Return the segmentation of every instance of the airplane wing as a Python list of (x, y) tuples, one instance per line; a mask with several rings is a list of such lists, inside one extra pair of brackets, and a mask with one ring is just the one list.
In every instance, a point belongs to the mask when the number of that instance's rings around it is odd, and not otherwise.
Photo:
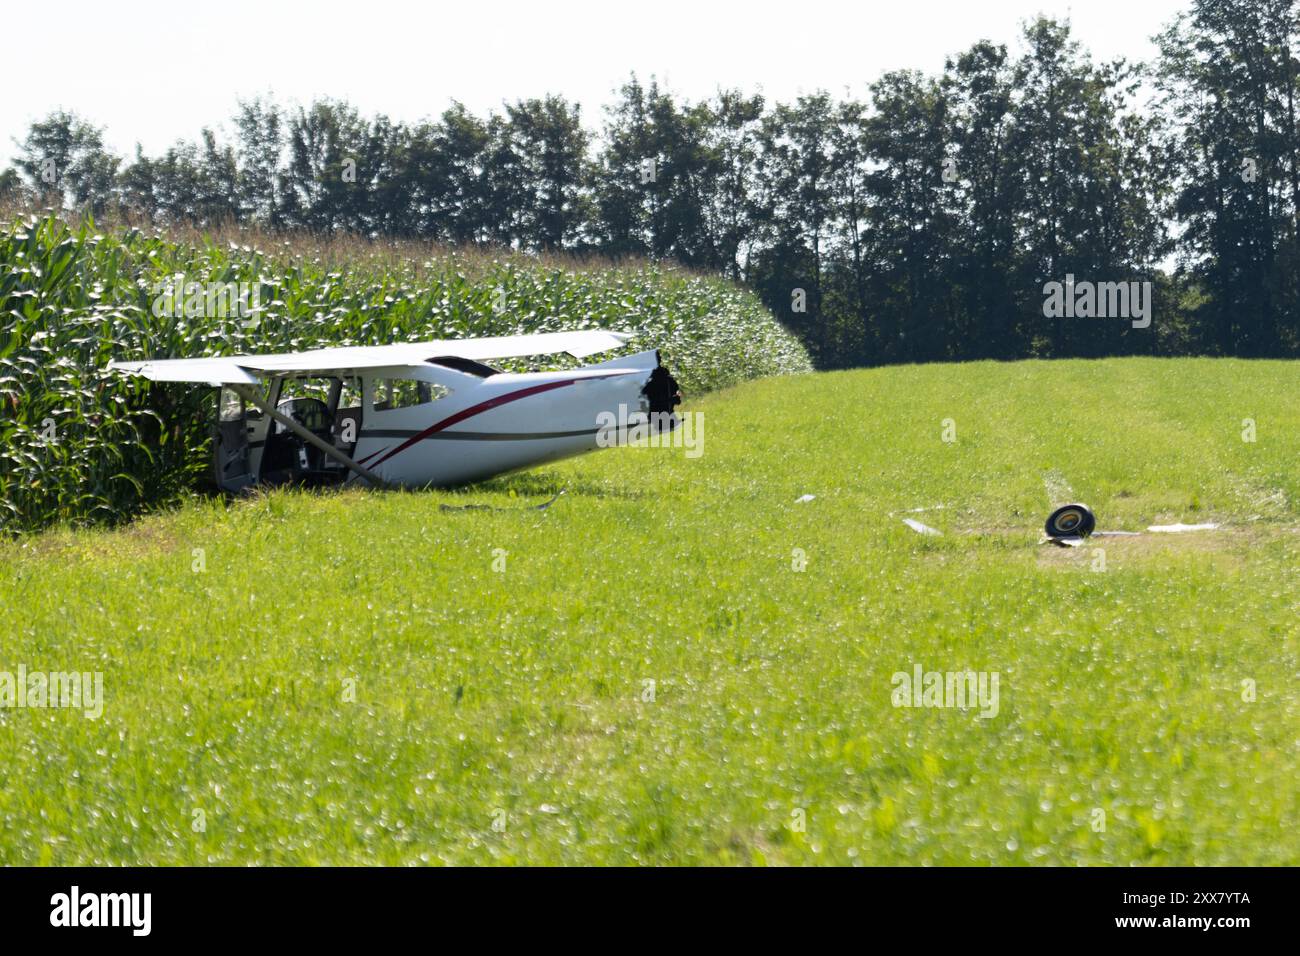
[(293, 353), (109, 363), (109, 369), (140, 375), (155, 381), (193, 382), (215, 384), (255, 384), (265, 377), (287, 372), (327, 372), (422, 364), (433, 358), (454, 356), (477, 361), (565, 353), (582, 358), (620, 347), (633, 337), (627, 333), (598, 330), (576, 331), (395, 344), (383, 346), (338, 347)]
[(620, 347), (632, 339), (632, 334), (602, 330), (583, 330), (567, 332), (546, 333), (447, 341), (433, 344), (446, 347), (447, 351), (435, 355), (447, 354), (480, 361), (493, 359), (564, 353), (580, 359)]
[(241, 367), (235, 358), (194, 358), (135, 362), (109, 362), (108, 369), (142, 376), (154, 381), (167, 382), (192, 382), (216, 385), (236, 383), (243, 384), (256, 384), (261, 380)]

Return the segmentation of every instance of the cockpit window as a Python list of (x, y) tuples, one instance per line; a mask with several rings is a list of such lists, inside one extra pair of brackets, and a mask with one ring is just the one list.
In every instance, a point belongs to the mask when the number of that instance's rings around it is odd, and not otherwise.
[(429, 363), (448, 368), (482, 378), (486, 378), (496, 374), (500, 374), (501, 370), (477, 361), (457, 356), (444, 356), (428, 359)]

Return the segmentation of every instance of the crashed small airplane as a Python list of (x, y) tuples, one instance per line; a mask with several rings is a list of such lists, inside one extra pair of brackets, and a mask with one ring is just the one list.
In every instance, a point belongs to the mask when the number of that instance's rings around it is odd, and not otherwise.
[(493, 360), (567, 353), (578, 360), (623, 346), (632, 336), (612, 331), (585, 330), (365, 347), (341, 347), (294, 353), (110, 363), (109, 369), (162, 382), (200, 383), (220, 387), (214, 466), (218, 486), (231, 494), (255, 484), (338, 484), (360, 480), (375, 486), (427, 487), (462, 484), (597, 449), (602, 420), (624, 408), (634, 413), (623, 420), (652, 431), (671, 431), (680, 422), (673, 410), (682, 397), (656, 349), (568, 371), (509, 373), (484, 363)]

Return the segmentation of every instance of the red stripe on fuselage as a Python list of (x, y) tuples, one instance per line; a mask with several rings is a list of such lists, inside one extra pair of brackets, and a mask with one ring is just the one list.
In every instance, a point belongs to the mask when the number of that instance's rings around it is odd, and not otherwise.
[[(579, 382), (607, 378), (629, 373), (621, 372), (613, 375), (592, 376), (544, 383), (501, 395), (460, 411), (434, 424), (410, 438), (377, 460), (371, 467), (376, 467), (415, 444), (434, 434), (474, 416), (511, 402)], [(361, 459), (359, 464), (364, 464), (368, 459)]]

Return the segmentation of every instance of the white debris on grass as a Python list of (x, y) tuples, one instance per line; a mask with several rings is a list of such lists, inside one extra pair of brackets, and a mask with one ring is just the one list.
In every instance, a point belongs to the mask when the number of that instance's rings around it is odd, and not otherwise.
[(941, 536), (941, 532), (914, 519), (904, 518), (903, 523), (913, 530), (921, 534), (935, 536)]
[[(1187, 524), (1155, 525), (1148, 527), (1147, 531), (1154, 533), (1177, 533), (1197, 531), (1215, 530), (1221, 527), (1215, 523), (1205, 523), (1203, 524)], [(1044, 537), (1039, 544), (1049, 543), (1064, 547), (1080, 547), (1086, 539), (1076, 536), (1069, 537)], [(1094, 532), (1090, 537), (1128, 537), (1141, 536), (1142, 532), (1110, 530)]]
[(811, 494), (805, 494), (796, 499), (795, 503), (805, 503), (813, 501), (816, 497), (815, 495)]

